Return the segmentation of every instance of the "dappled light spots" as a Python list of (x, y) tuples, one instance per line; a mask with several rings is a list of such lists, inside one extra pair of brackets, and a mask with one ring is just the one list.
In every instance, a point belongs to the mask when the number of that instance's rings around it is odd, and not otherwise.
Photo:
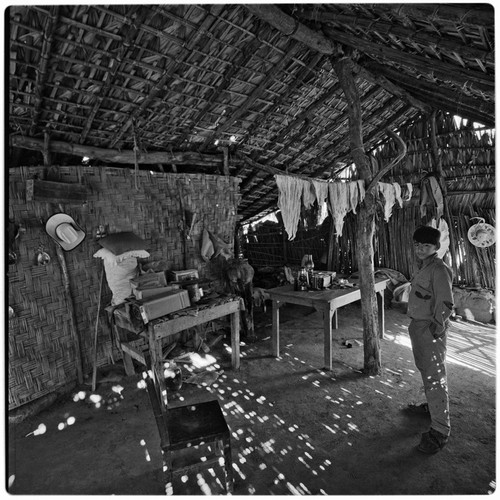
[(145, 460), (148, 462), (152, 461), (151, 460), (151, 457), (150, 457), (148, 449), (146, 447), (146, 443), (144, 439), (142, 439), (140, 441), (140, 445), (145, 448), (144, 449)]
[(73, 401), (76, 402), (81, 401), (79, 400), (84, 400), (86, 396), (86, 392), (84, 391), (80, 391), (76, 393), (75, 394), (73, 397)]
[(100, 395), (96, 394), (92, 394), (89, 396), (89, 400), (93, 403), (98, 407), (97, 405), (99, 404), (100, 407), (100, 403), (102, 399), (102, 398)]
[(27, 437), (31, 435), (36, 436), (44, 434), (47, 430), (46, 425), (42, 423), (38, 425), (37, 429), (25, 435), (27, 436), (24, 437)]

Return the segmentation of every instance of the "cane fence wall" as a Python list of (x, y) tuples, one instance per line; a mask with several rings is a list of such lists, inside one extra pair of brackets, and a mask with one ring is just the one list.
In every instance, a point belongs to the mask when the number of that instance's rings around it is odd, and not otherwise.
[[(75, 166), (57, 168), (59, 182), (81, 183), (87, 186), (90, 193), (85, 204), (67, 204), (60, 206), (86, 231), (86, 238), (77, 248), (65, 254), (70, 281), (71, 298), (66, 292), (54, 242), (45, 231), (45, 222), (54, 213), (60, 211), (59, 205), (26, 200), (26, 180), (35, 178), (44, 179), (45, 170), (41, 167), (16, 168), (9, 171), (9, 218), (24, 228), (15, 244), (17, 263), (8, 265), (6, 280), (8, 303), (16, 315), (8, 320), (8, 408), (12, 409), (39, 398), (76, 381), (78, 353), (72, 340), (69, 300), (73, 301), (76, 319), (76, 329), (80, 344), (83, 373), (88, 376), (92, 374), (94, 337), (101, 275), (103, 268), (101, 260), (92, 255), (101, 248), (95, 236), (99, 225), (106, 226), (109, 234), (124, 231), (132, 231), (149, 243), (150, 261), (164, 261), (171, 270), (184, 269), (184, 250), (187, 268), (198, 268), (201, 277), (222, 279), (222, 263), (216, 259), (207, 263), (200, 256), (201, 235), (204, 227), (228, 242), (233, 242), (239, 199), (239, 179), (225, 176), (192, 174), (164, 174), (122, 169)], [(111, 301), (111, 293), (104, 278), (98, 327), (98, 367), (121, 356), (111, 341), (105, 308)], [(182, 234), (184, 209), (196, 215), (189, 241)], [(37, 265), (35, 255), (40, 244), (51, 257), (50, 263), (44, 266)]]

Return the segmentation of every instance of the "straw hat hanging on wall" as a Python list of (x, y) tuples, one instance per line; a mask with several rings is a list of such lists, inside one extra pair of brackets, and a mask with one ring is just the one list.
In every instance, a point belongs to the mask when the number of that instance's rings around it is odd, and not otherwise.
[(68, 251), (72, 250), (78, 246), (85, 238), (85, 233), (79, 225), (74, 220), (71, 216), (63, 213), (58, 213), (49, 218), (46, 223), (46, 232), (61, 246), (63, 250)]
[(489, 224), (485, 223), (485, 219), (479, 217), (475, 217), (470, 219), (479, 219), (479, 222), (469, 228), (468, 233), (468, 239), (474, 246), (482, 248), (492, 246), (495, 242), (495, 228)]

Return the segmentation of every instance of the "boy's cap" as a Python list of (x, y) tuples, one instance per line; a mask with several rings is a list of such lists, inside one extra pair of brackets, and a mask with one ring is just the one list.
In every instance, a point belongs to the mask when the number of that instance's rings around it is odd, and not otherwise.
[(415, 230), (413, 236), (413, 240), (418, 243), (429, 244), (436, 245), (434, 246), (439, 246), (440, 242), (441, 234), (439, 230), (435, 228), (428, 226), (421, 226)]

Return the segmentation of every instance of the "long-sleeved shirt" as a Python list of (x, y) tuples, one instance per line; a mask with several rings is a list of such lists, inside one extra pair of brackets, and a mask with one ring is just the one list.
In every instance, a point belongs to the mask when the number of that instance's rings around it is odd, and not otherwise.
[(439, 328), (444, 328), (444, 324), (451, 314), (453, 306), (452, 280), (453, 276), (452, 270), (435, 254), (422, 261), (421, 267), (411, 280), (411, 289), (408, 304), (408, 310), (407, 314), (413, 319), (422, 320), (430, 320), (438, 325)]

